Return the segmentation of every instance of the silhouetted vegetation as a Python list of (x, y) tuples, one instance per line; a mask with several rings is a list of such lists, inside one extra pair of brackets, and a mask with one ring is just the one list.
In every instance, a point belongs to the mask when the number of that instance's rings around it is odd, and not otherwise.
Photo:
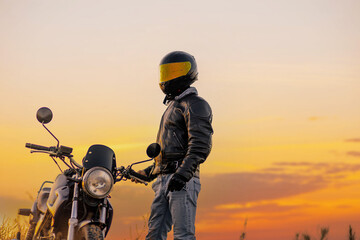
[[(26, 234), (28, 226), (27, 221), (19, 217), (12, 219), (4, 216), (1, 221), (0, 228), (0, 240), (7, 240), (16, 239), (19, 232), (21, 239), (25, 239)], [(306, 233), (295, 233), (295, 240), (328, 240), (328, 237), (330, 230), (327, 226), (320, 229), (319, 237), (312, 236)], [(135, 228), (135, 233), (132, 229), (130, 226), (130, 240), (137, 240), (144, 239), (147, 232), (147, 221), (145, 216), (143, 216), (143, 225), (140, 227), (136, 225)], [(243, 228), (240, 234), (240, 240), (245, 240), (247, 236), (246, 232), (247, 222), (246, 218), (244, 222)], [(355, 233), (351, 225), (349, 225), (348, 236), (348, 240), (356, 240)]]
[(355, 231), (354, 233), (350, 224), (349, 226), (349, 240), (355, 240)]
[(243, 229), (240, 236), (240, 240), (245, 240), (246, 234), (247, 219), (245, 219), (243, 227)]
[[(319, 238), (314, 237), (309, 235), (310, 234), (302, 233), (303, 234), (297, 233), (295, 236), (295, 240), (325, 240), (329, 239), (327, 237), (329, 233), (329, 228), (327, 227), (325, 227), (320, 229), (320, 234)], [(355, 233), (352, 228), (350, 224), (349, 227), (349, 232), (348, 239), (351, 240), (356, 240), (355, 237)]]
[(17, 234), (20, 233), (21, 240), (22, 239), (24, 239), (28, 227), (25, 221), (24, 221), (19, 217), (15, 219), (11, 219), (7, 217), (3, 216), (0, 226), (0, 240), (7, 240), (14, 239), (18, 237)]
[(325, 227), (320, 229), (320, 237), (318, 238), (313, 237), (308, 234), (304, 233), (301, 233), (303, 234), (298, 233), (295, 235), (295, 239), (298, 240), (327, 240), (327, 236), (329, 232), (329, 228)]

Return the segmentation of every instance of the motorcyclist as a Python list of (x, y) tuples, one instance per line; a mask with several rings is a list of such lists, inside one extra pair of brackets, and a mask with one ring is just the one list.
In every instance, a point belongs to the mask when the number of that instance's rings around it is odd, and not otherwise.
[(149, 231), (145, 239), (152, 240), (166, 239), (173, 224), (174, 230), (174, 239), (195, 239), (195, 221), (197, 198), (201, 187), (199, 177), (200, 164), (204, 162), (211, 151), (213, 130), (211, 125), (212, 119), (212, 112), (210, 106), (203, 98), (199, 97), (196, 89), (189, 86), (196, 81), (198, 76), (197, 66), (194, 56), (182, 51), (174, 51), (164, 56), (160, 63), (160, 87), (165, 95), (164, 104), (168, 106), (162, 117), (157, 137), (157, 142), (161, 147), (161, 154), (155, 158), (154, 164), (138, 172), (152, 179), (158, 178), (152, 185), (155, 194), (148, 223)]

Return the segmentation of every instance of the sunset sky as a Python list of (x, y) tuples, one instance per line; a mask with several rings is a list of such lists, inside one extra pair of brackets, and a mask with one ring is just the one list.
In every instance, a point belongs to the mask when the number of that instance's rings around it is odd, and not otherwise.
[[(330, 227), (329, 240), (346, 239), (349, 223), (360, 233), (360, 0), (320, 0), (190, 1), (154, 0), (150, 1), (88, 0), (0, 0), (0, 216), (15, 217), (18, 208), (30, 207), (43, 180), (53, 180), (60, 171), (48, 156), (31, 154), (24, 146), (28, 142), (50, 146), (56, 143), (35, 119), (37, 108), (46, 106), (52, 109), (55, 118), (48, 126), (60, 140), (61, 144), (73, 147), (75, 157), (79, 162), (92, 144), (104, 144), (115, 150), (118, 166), (146, 159), (145, 148), (155, 140), (161, 116), (166, 107), (162, 103), (163, 95), (158, 85), (158, 65), (162, 57), (170, 51), (183, 50), (194, 55), (198, 63), (199, 79), (194, 85), (212, 107), (214, 132), (212, 153), (200, 169), (202, 188), (199, 196), (196, 226), (198, 240), (238, 239), (247, 220), (246, 239), (255, 240), (294, 239), (295, 233), (304, 232), (319, 236), (320, 227)], [(148, 216), (153, 195), (151, 187), (122, 182), (115, 185), (111, 199), (115, 213), (108, 240), (132, 239), (143, 227), (144, 219)]]

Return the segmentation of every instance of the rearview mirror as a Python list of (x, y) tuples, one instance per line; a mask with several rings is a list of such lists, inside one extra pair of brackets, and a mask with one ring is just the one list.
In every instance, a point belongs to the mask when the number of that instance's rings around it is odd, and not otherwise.
[(149, 145), (146, 151), (147, 155), (151, 158), (154, 158), (159, 155), (161, 148), (159, 144), (157, 143), (153, 143)]
[(36, 116), (38, 121), (41, 123), (47, 124), (48, 123), (52, 120), (53, 115), (51, 110), (50, 109), (46, 107), (41, 107), (43, 108), (40, 108), (37, 112)]

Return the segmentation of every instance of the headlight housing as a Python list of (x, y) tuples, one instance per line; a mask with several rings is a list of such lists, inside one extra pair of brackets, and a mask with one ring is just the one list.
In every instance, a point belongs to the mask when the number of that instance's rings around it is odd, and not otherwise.
[(105, 197), (111, 192), (114, 182), (113, 178), (111, 174), (107, 169), (100, 167), (96, 167), (89, 169), (84, 175), (82, 183), (82, 187), (85, 192), (89, 195), (94, 198), (100, 199)]

